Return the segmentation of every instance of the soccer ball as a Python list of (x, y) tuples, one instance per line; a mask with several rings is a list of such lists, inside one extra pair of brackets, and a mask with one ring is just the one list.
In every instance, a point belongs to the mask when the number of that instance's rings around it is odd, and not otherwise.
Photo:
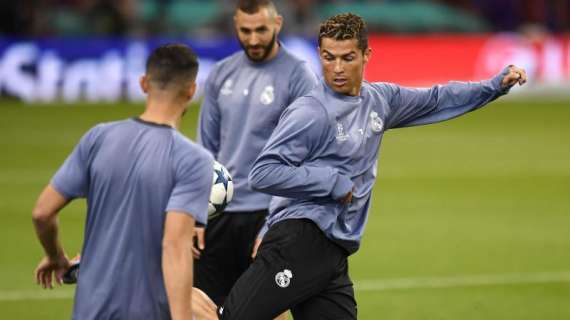
[(221, 214), (229, 202), (232, 201), (234, 189), (232, 178), (227, 169), (222, 165), (216, 161), (214, 161), (213, 169), (213, 183), (210, 195), (208, 207), (208, 219), (214, 218)]

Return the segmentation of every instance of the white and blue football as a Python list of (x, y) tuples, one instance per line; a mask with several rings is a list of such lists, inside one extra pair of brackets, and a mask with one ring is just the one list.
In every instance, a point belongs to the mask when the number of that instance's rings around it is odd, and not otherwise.
[(210, 195), (208, 207), (208, 215), (209, 219), (213, 218), (217, 216), (222, 213), (227, 205), (231, 201), (233, 197), (234, 189), (232, 178), (227, 169), (217, 161), (214, 161), (213, 169), (213, 183)]

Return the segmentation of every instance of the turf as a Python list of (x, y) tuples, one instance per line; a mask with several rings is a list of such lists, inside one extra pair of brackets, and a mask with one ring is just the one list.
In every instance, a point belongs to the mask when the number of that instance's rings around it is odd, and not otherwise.
[[(450, 122), (425, 127), (396, 130), (386, 133), (381, 152), (378, 181), (375, 188), (369, 220), (361, 250), (351, 258), (351, 275), (357, 285), (383, 279), (420, 278), (570, 271), (570, 125), (570, 107), (565, 103), (498, 101), (492, 106)], [(31, 226), (30, 213), (39, 192), (84, 132), (97, 122), (120, 119), (138, 114), (143, 107), (128, 105), (28, 105), (12, 102), (0, 102), (0, 241), (0, 319), (68, 319), (72, 304), (70, 287), (41, 296), (33, 281), (33, 270), (42, 253)], [(375, 290), (356, 290), (360, 319), (570, 319), (570, 282), (554, 281), (550, 283), (502, 284), (433, 288), (427, 287)], [(61, 213), (61, 237), (70, 256), (81, 249), (85, 204), (77, 201)], [(183, 132), (194, 137), (197, 108), (192, 108), (183, 125)]]

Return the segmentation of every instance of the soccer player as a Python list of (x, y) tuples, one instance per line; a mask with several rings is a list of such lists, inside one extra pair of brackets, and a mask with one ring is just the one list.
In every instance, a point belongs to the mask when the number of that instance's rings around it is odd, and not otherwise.
[(330, 18), (320, 25), (319, 49), (324, 79), (311, 93), (297, 100), (285, 110), (277, 126), (250, 173), (250, 182), (253, 188), (282, 198), (272, 206), (268, 222), (269, 230), (264, 236), (257, 257), (233, 288), (220, 312), (222, 319), (268, 319), (290, 307), (295, 319), (356, 319), (357, 312), (352, 283), (349, 277), (347, 257), (358, 250), (367, 218), (372, 188), (376, 177), (378, 152), (383, 134), (390, 129), (434, 123), (453, 118), (483, 106), (504, 94), (516, 83), (523, 84), (526, 80), (525, 71), (512, 65), (492, 79), (474, 83), (453, 82), (426, 89), (413, 89), (387, 83), (369, 83), (363, 80), (364, 67), (371, 57), (365, 23), (358, 15), (342, 14)]
[(220, 306), (235, 282), (251, 263), (253, 244), (266, 217), (271, 196), (251, 190), (248, 184), (248, 175), (254, 162), (275, 127), (284, 108), (298, 98), (309, 92), (318, 82), (306, 63), (295, 57), (283, 47), (277, 38), (283, 22), (273, 3), (268, 0), (240, 0), (236, 9), (234, 19), (238, 39), (243, 49), (220, 62), (214, 67), (205, 85), (205, 95), (199, 120), (198, 141), (213, 154), (216, 159), (228, 169), (234, 180), (235, 193), (232, 201), (221, 215), (209, 217), (207, 229), (197, 228), (197, 242), (194, 247), (195, 257), (195, 285), (204, 291)]
[[(88, 206), (80, 274), (76, 291), (73, 312), (73, 319), (192, 319), (191, 300), (206, 301), (206, 297), (192, 295), (193, 265), (191, 246), (195, 222), (206, 223), (209, 192), (212, 185), (213, 157), (205, 150), (185, 137), (176, 130), (196, 89), (195, 80), (198, 68), (197, 57), (188, 46), (173, 44), (159, 47), (148, 58), (145, 75), (141, 79), (142, 90), (148, 95), (145, 112), (138, 117), (116, 122), (99, 124), (86, 133), (41, 194), (33, 211), (33, 220), (37, 234), (46, 254), (36, 269), (36, 280), (44, 287), (52, 287), (54, 274), (57, 282), (61, 284), (63, 273), (70, 266), (58, 236), (58, 212), (74, 198), (86, 198)], [(211, 304), (194, 307), (208, 307), (215, 318), (215, 306)]]

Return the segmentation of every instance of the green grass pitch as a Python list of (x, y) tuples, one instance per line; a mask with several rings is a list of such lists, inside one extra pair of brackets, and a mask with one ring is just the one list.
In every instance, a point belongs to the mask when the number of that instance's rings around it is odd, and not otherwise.
[[(563, 103), (499, 101), (484, 109), (450, 122), (424, 127), (396, 130), (386, 133), (381, 151), (379, 173), (368, 224), (360, 251), (352, 257), (350, 273), (356, 284), (360, 319), (570, 319), (570, 105)], [(38, 194), (84, 132), (96, 123), (133, 116), (143, 111), (141, 106), (123, 105), (26, 105), (4, 101), (0, 105), (0, 282), (0, 319), (69, 319), (72, 304), (72, 286), (45, 292), (35, 286), (33, 271), (42, 254), (31, 225), (30, 213)], [(61, 213), (61, 237), (69, 255), (75, 254), (81, 247), (85, 205), (78, 200)], [(193, 138), (198, 110), (194, 106), (184, 121), (182, 131)], [(460, 279), (475, 277), (473, 282)]]

